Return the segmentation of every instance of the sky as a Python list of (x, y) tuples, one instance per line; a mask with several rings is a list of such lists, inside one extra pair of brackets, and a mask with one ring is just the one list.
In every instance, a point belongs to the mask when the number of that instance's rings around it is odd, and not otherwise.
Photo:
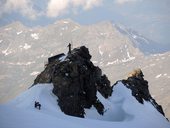
[(110, 21), (117, 24), (121, 24), (138, 32), (139, 33), (152, 40), (163, 45), (170, 47), (170, 0), (0, 0), (0, 26), (3, 26), (12, 22), (17, 21), (21, 21), (24, 25), (33, 27), (34, 26), (45, 26), (49, 24), (53, 23), (61, 19), (71, 19), (80, 24), (94, 24), (98, 22), (106, 21)]

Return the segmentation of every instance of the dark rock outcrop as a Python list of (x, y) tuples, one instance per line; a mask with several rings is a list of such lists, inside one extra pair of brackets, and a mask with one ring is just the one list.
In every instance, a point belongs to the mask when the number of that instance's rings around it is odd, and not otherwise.
[(54, 57), (52, 62), (48, 64), (47, 64), (45, 69), (42, 73), (38, 75), (34, 82), (34, 85), (38, 83), (53, 83), (54, 87), (53, 89), (53, 93), (58, 97), (58, 104), (63, 112), (66, 114), (74, 116), (83, 117), (84, 117), (85, 111), (84, 113), (84, 108), (89, 108), (93, 105), (97, 110), (99, 114), (103, 114), (104, 112), (104, 107), (102, 103), (97, 99), (97, 90), (106, 98), (108, 98), (112, 93), (112, 87), (110, 86), (110, 82), (107, 77), (106, 75), (102, 75), (102, 72), (100, 68), (96, 66), (95, 67), (91, 61), (90, 62), (91, 56), (88, 50), (85, 46), (81, 46), (80, 48), (76, 48), (71, 51), (72, 52), (67, 54), (69, 55), (62, 56), (58, 58), (54, 61)]
[[(88, 50), (85, 46), (83, 46), (74, 49), (66, 55), (62, 54), (57, 55), (49, 58), (49, 62), (46, 66), (43, 72), (41, 72), (34, 81), (34, 85), (38, 83), (53, 83), (54, 87), (53, 92), (58, 98), (58, 104), (63, 112), (68, 115), (80, 117), (84, 117), (85, 112), (84, 109), (89, 108), (93, 105), (97, 110), (99, 114), (104, 115), (104, 107), (97, 97), (97, 91), (100, 92), (103, 97), (108, 98), (112, 93), (114, 86), (110, 86), (110, 82), (106, 75), (102, 75), (102, 72), (100, 68), (96, 66), (90, 61), (91, 57)], [(161, 114), (165, 116), (162, 107), (154, 100), (150, 94), (148, 87), (148, 81), (144, 80), (144, 76), (141, 69), (136, 69), (128, 75), (128, 79), (120, 81), (129, 89), (131, 89), (133, 95), (139, 103), (143, 104), (145, 100), (146, 101), (151, 103)]]
[(153, 99), (149, 91), (148, 86), (148, 81), (144, 80), (143, 76), (144, 78), (144, 76), (141, 70), (142, 69), (137, 69), (135, 70), (131, 73), (130, 74), (126, 80), (122, 80), (122, 82), (127, 88), (131, 89), (132, 93), (132, 94), (136, 99), (139, 103), (143, 104), (144, 102), (144, 100), (150, 102), (164, 117), (165, 115), (163, 111), (162, 106), (157, 104), (158, 103), (154, 100), (156, 99)]

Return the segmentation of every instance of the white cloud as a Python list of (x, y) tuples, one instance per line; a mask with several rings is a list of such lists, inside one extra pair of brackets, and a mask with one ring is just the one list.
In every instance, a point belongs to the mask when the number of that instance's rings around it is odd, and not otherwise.
[(69, 5), (69, 0), (50, 0), (48, 4), (47, 11), (47, 16), (52, 17), (56, 17), (65, 12)]
[(84, 9), (88, 10), (89, 9), (94, 8), (92, 7), (98, 6), (102, 4), (102, 1), (100, 0), (86, 0), (86, 5), (85, 3)]
[(102, 4), (102, 0), (72, 0), (72, 5), (74, 6), (78, 6), (76, 7), (82, 6), (84, 10), (88, 10), (96, 6), (98, 6)]
[(115, 3), (122, 5), (127, 3), (131, 3), (140, 1), (142, 0), (115, 0)]
[(0, 16), (6, 13), (10, 13), (14, 11), (16, 11), (20, 13), (24, 16), (26, 16), (31, 19), (35, 19), (39, 14), (33, 9), (33, 4), (31, 0), (18, 0), (20, 1), (16, 0), (7, 0), (5, 1), (0, 3), (0, 10), (1, 8)]
[[(69, 11), (74, 13), (74, 10), (80, 9), (84, 10), (88, 10), (93, 8), (102, 4), (103, 0), (46, 0), (47, 4), (47, 6), (41, 9), (41, 12), (35, 9), (33, 6), (37, 6), (39, 5), (35, 5), (35, 1), (33, 0), (0, 0), (0, 17), (4, 15), (4, 14), (8, 14), (14, 12), (20, 13), (22, 15), (31, 19), (34, 19), (39, 16), (46, 15), (46, 16), (51, 17), (56, 17), (61, 15)], [(42, 0), (38, 0), (40, 1)], [(45, 3), (44, 5), (46, 5)], [(44, 13), (45, 11), (45, 14)]]
[(94, 7), (98, 6), (102, 4), (102, 0), (50, 0), (47, 7), (47, 16), (50, 17), (56, 17), (60, 15), (61, 15), (66, 12), (71, 8), (73, 11), (74, 9), (75, 8), (80, 7), (84, 10), (88, 10)]

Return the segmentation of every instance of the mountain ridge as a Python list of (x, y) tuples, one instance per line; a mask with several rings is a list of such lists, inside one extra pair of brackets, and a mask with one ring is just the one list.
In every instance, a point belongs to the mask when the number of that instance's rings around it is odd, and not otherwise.
[(163, 110), (161, 105), (157, 104), (154, 98), (152, 97), (148, 88), (148, 81), (144, 79), (144, 75), (141, 69), (137, 69), (130, 73), (126, 80), (117, 81), (112, 87), (110, 84), (110, 82), (107, 77), (98, 66), (94, 66), (94, 65), (91, 61), (91, 56), (88, 49), (84, 45), (79, 47), (72, 50), (69, 48), (67, 55), (63, 54), (56, 55), (48, 59), (48, 63), (47, 63), (45, 68), (36, 78), (33, 85), (44, 83), (52, 83), (54, 87), (52, 92), (58, 97), (58, 104), (63, 112), (68, 115), (80, 117), (84, 117), (85, 113), (84, 109), (90, 109), (93, 105), (97, 110), (97, 112), (103, 116), (105, 107), (97, 97), (97, 92), (99, 92), (103, 98), (107, 99), (112, 96), (113, 91), (115, 86), (120, 82), (126, 87), (132, 91), (132, 96), (134, 96), (139, 103), (144, 104), (144, 101), (150, 102), (155, 108), (159, 112), (164, 116), (166, 115)]
[[(33, 128), (36, 127), (52, 127), (50, 128), (59, 127), (78, 127), (82, 128), (86, 127), (90, 128), (92, 127), (96, 127), (96, 123), (99, 128), (103, 128), (105, 127), (110, 128), (114, 126), (119, 128), (134, 127), (144, 128), (157, 127), (166, 128), (170, 127), (169, 122), (159, 113), (155, 109), (152, 105), (145, 101), (143, 105), (137, 102), (132, 96), (130, 90), (126, 88), (123, 84), (119, 82), (114, 88), (114, 91), (111, 98), (107, 100), (102, 97), (99, 93), (97, 95), (106, 108), (105, 114), (102, 116), (97, 113), (93, 108), (89, 109), (86, 109), (86, 114), (85, 119), (69, 116), (66, 115), (60, 111), (59, 107), (56, 102), (57, 97), (51, 93), (53, 86), (52, 84), (42, 84), (36, 85), (24, 92), (19, 96), (5, 105), (0, 105), (1, 118), (0, 122), (2, 128), (11, 127), (16, 128), (27, 127), (29, 126)], [(34, 108), (34, 102), (35, 100), (39, 101), (42, 105), (41, 110)], [(133, 109), (137, 107), (139, 109)]]
[(67, 24), (63, 26), (52, 24), (52, 27), (48, 26), (40, 28), (35, 28), (17, 29), (19, 28), (13, 29), (13, 28), (6, 30), (9, 27), (1, 27), (0, 30), (0, 55), (1, 59), (0, 64), (2, 68), (0, 72), (1, 93), (1, 101), (7, 101), (9, 94), (12, 97), (28, 87), (39, 73), (43, 70), (44, 64), (48, 57), (55, 55), (62, 52), (66, 53), (68, 51), (67, 46), (69, 42), (73, 42), (72, 46), (77, 47), (82, 45), (86, 45), (93, 56), (92, 61), (95, 65), (99, 66), (106, 74), (113, 83), (119, 79), (125, 78), (127, 73), (136, 68), (141, 67), (147, 79), (150, 83), (151, 88), (151, 92), (162, 105), (168, 107), (162, 107), (169, 111), (168, 106), (169, 101), (167, 100), (169, 96), (168, 92), (170, 88), (168, 87), (170, 78), (170, 71), (168, 70), (170, 58), (170, 51), (165, 54), (157, 54), (146, 56), (137, 48), (132, 45), (133, 43), (128, 37), (122, 34), (117, 30), (113, 26), (114, 30), (106, 25), (102, 26), (94, 25), (81, 26), (81, 25), (77, 27), (73, 25), (69, 26)]

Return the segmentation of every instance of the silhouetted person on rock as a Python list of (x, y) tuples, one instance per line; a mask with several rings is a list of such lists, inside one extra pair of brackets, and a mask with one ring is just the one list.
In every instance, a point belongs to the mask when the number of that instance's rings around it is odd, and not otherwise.
[(69, 47), (69, 52), (67, 53), (71, 53), (71, 44), (69, 43), (67, 47)]
[(34, 107), (39, 109), (40, 111), (41, 107), (41, 104), (39, 102), (35, 101)]

